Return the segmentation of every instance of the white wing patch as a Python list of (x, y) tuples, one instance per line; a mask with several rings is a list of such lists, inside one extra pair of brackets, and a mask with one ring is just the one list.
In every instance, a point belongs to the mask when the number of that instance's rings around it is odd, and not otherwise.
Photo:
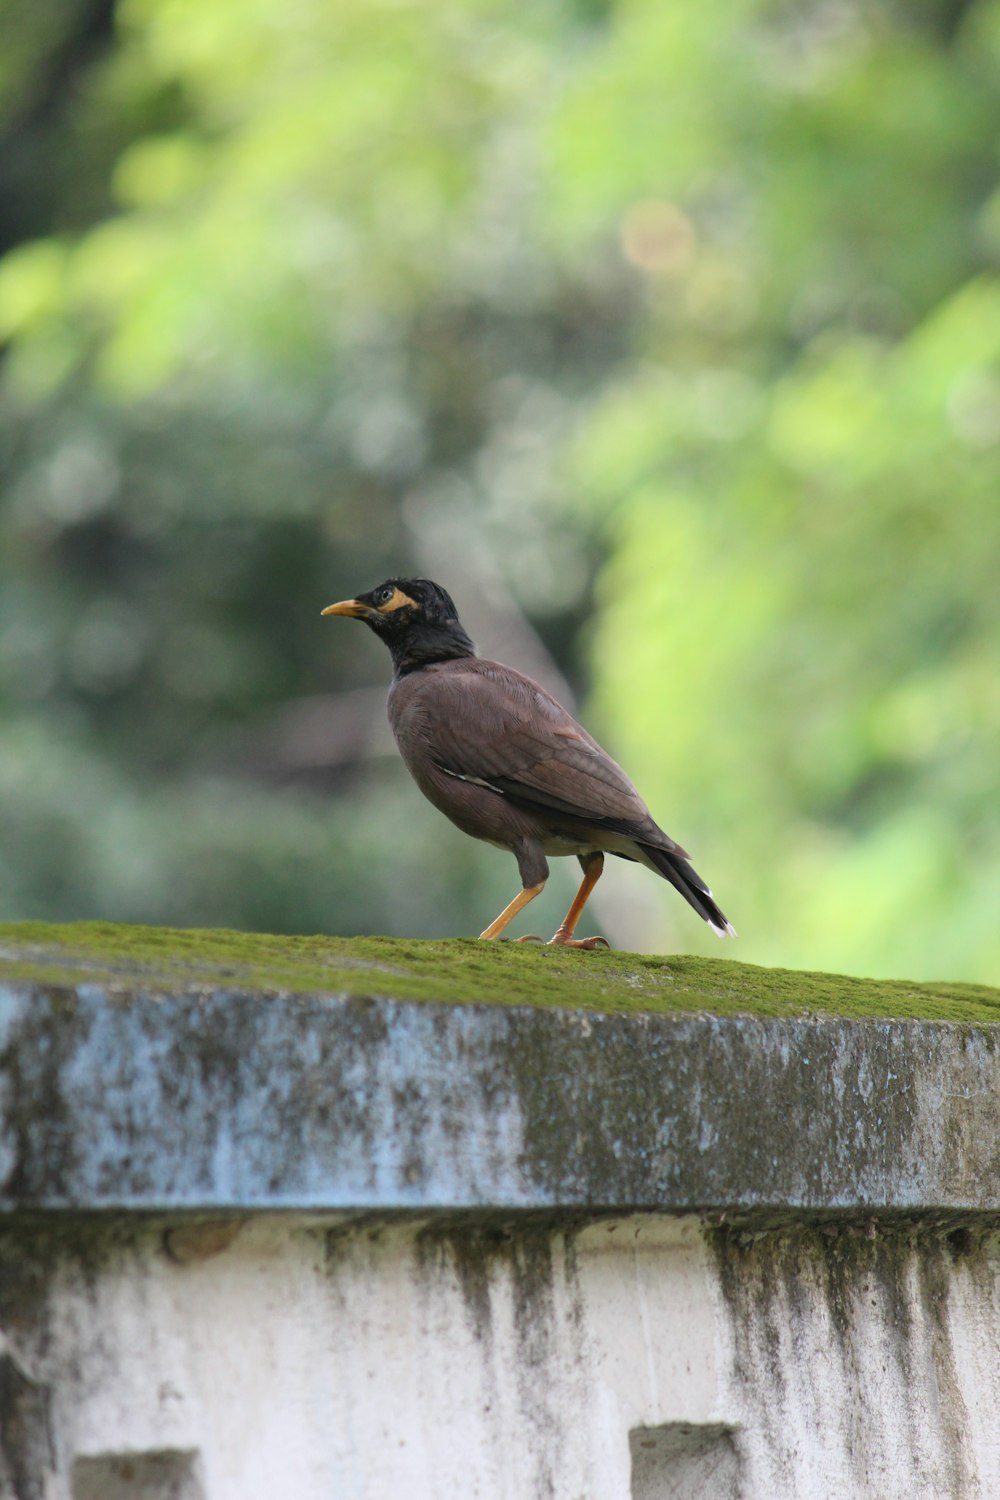
[(453, 771), (444, 766), (439, 765), (439, 769), (449, 776), (467, 783), (477, 785), (495, 792), (499, 795), (503, 795), (502, 791), (492, 783), (476, 776), (467, 776)]

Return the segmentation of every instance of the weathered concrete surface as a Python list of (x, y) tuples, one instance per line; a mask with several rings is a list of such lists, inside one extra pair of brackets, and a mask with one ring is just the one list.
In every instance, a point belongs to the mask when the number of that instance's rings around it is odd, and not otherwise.
[(287, 1215), (249, 1219), (227, 1238), (207, 1229), (201, 1257), (192, 1225), (184, 1264), (163, 1249), (162, 1225), (110, 1224), (54, 1243), (22, 1234), (7, 1267), (30, 1277), (46, 1263), (47, 1296), (32, 1310), (23, 1303), (7, 1337), (22, 1379), (38, 1396), (12, 1452), (21, 1476), (0, 1493), (46, 1500), (426, 1500), (592, 1500), (938, 1500), (993, 1500), (1000, 1490), (999, 1244), (995, 1237), (950, 1239), (923, 1226), (873, 1232), (843, 1223), (833, 1232), (708, 1230), (696, 1219), (633, 1215), (563, 1230), (519, 1216), (505, 1227), (471, 1218), (349, 1222)]
[(749, 1017), (618, 1015), (496, 1006), (447, 1006), (352, 997), (211, 992), (193, 995), (111, 994), (92, 984), (69, 989), (0, 984), (0, 1208), (218, 1209), (637, 1208), (679, 1212), (694, 1209), (1000, 1210), (1000, 1028), (911, 1021), (772, 1020)]
[(997, 1500), (1000, 1470), (1000, 1032), (988, 1024), (623, 1013), (209, 989), (186, 993), (20, 982), (0, 983), (0, 1500), (546, 1500)]

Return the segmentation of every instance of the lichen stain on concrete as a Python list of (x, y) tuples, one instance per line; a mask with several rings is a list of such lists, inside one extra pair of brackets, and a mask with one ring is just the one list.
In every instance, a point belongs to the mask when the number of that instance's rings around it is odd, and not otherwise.
[(101, 1221), (70, 1215), (54, 1224), (41, 1216), (15, 1216), (0, 1227), (0, 1495), (6, 1500), (48, 1500), (58, 1464), (58, 1446), (54, 1433), (55, 1398), (77, 1375), (75, 1357), (54, 1355), (54, 1294), (69, 1274), (85, 1299), (93, 1300), (97, 1277), (123, 1245), (144, 1237), (139, 1225), (110, 1217)]
[(75, 992), (47, 988), (35, 997), (35, 1004), (27, 1008), (0, 992), (3, 1017), (0, 1068), (5, 1136), (2, 1166), (4, 1172), (3, 1193), (16, 1199), (25, 1188), (27, 1163), (41, 1160), (54, 1193), (58, 1194), (72, 1178), (76, 1160), (77, 1139), (68, 1119), (63, 1089), (63, 1073), (72, 1063), (77, 1043), (77, 1026), (52, 1024), (52, 1017), (76, 1016), (78, 1005)]
[(457, 1281), (475, 1337), (489, 1355), (493, 1340), (493, 1312), (491, 1290), (498, 1267), (507, 1263), (511, 1231), (500, 1222), (480, 1221), (465, 1225), (447, 1218), (442, 1221), (432, 1221), (421, 1227), (415, 1238), (414, 1248), (419, 1274), (430, 1282), (453, 1273)]
[(578, 1297), (574, 1293), (576, 1258), (566, 1247), (572, 1236), (545, 1214), (512, 1220), (490, 1215), (477, 1223), (464, 1216), (425, 1225), (415, 1239), (418, 1266), (430, 1285), (438, 1284), (449, 1271), (457, 1280), (472, 1329), (482, 1349), (491, 1403), (497, 1401), (501, 1380), (510, 1378), (511, 1371), (497, 1371), (494, 1343), (508, 1317), (513, 1340), (498, 1338), (501, 1347), (514, 1347), (513, 1378), (516, 1389), (519, 1430), (532, 1449), (534, 1492), (540, 1499), (555, 1492), (562, 1445), (567, 1437), (562, 1395), (550, 1388), (551, 1371), (560, 1366), (553, 1354), (564, 1302), (568, 1303), (569, 1325), (579, 1331)]
[(676, 1017), (668, 1029), (619, 1016), (590, 1016), (584, 1028), (567, 1017), (560, 1028), (558, 1072), (545, 1066), (552, 1049), (526, 1018), (497, 1044), (499, 1071), (512, 1083), (532, 1150), (525, 1164), (536, 1189), (553, 1202), (571, 1200), (595, 1205), (639, 1205), (795, 1202), (821, 1207), (886, 1199), (917, 1208), (935, 1205), (928, 1193), (928, 1172), (947, 1185), (950, 1201), (976, 1204), (1000, 1177), (978, 1172), (977, 1161), (1000, 1154), (1000, 1105), (995, 1086), (992, 1039), (971, 1028), (960, 1039), (950, 1026), (931, 1023), (770, 1021), (753, 1018)]
[[(896, 1495), (893, 1454), (917, 1467), (930, 1492), (958, 1500), (982, 1494), (969, 1460), (968, 1416), (948, 1310), (954, 1286), (954, 1227), (941, 1231), (931, 1225), (874, 1226), (870, 1219), (760, 1232), (719, 1228), (709, 1233), (732, 1330), (735, 1377), (748, 1413), (746, 1429), (757, 1435), (756, 1482), (780, 1496), (795, 1493), (793, 1477), (810, 1433), (814, 1460), (848, 1476), (857, 1496)], [(827, 1444), (827, 1454), (816, 1452), (820, 1440)], [(981, 1252), (966, 1250), (970, 1263)]]
[(966, 1456), (965, 1434), (968, 1428), (968, 1414), (959, 1379), (958, 1363), (949, 1318), (949, 1308), (953, 1269), (946, 1247), (937, 1245), (931, 1253), (918, 1253), (915, 1257), (915, 1269), (919, 1305), (923, 1312), (925, 1338), (929, 1338), (928, 1358), (934, 1377), (932, 1388), (937, 1396), (934, 1413), (941, 1432), (942, 1454), (947, 1467), (947, 1493), (958, 1496), (971, 1491), (972, 1479)]
[(579, 1018), (568, 1018), (560, 1028), (559, 1053), (553, 1051), (544, 1021), (537, 1027), (526, 1014), (521, 1026), (497, 1040), (498, 1070), (509, 1080), (521, 1114), (523, 1138), (531, 1147), (523, 1156), (523, 1167), (549, 1202), (580, 1201), (604, 1206), (634, 1201), (632, 1181), (645, 1175), (643, 1140), (649, 1133), (642, 1122), (657, 1110), (664, 1074), (657, 1078), (660, 1049), (655, 1036), (634, 1021), (621, 1025), (620, 1018), (590, 1015), (583, 1026)]
[(45, 1500), (55, 1466), (51, 1429), (51, 1388), (29, 1377), (8, 1349), (0, 1352), (0, 1493), (9, 1500)]
[(0, 985), (0, 1189), (5, 1207), (276, 1208), (481, 1208), (685, 1211), (780, 1204), (822, 1210), (882, 1203), (901, 1208), (992, 1208), (1000, 1205), (1000, 1104), (993, 1041), (981, 1030), (939, 1023), (628, 1015), (479, 1005), (446, 1006), (329, 995), (276, 996), (235, 991), (135, 996), (121, 1005), (95, 985), (68, 993)]
[(926, 1092), (923, 1108), (936, 1119), (943, 1156), (950, 1162), (955, 1178), (977, 1176), (994, 1181), (1000, 1180), (1000, 1099), (995, 1080), (997, 1036), (989, 1029), (961, 1027), (950, 1029), (955, 1040), (955, 1051), (962, 1064), (940, 1078), (935, 1088)]
[(539, 1227), (533, 1231), (515, 1236), (512, 1264), (513, 1302), (518, 1355), (516, 1368), (521, 1410), (526, 1429), (532, 1436), (536, 1457), (537, 1492), (540, 1496), (553, 1495), (567, 1435), (561, 1399), (541, 1399), (543, 1391), (547, 1396), (547, 1371), (557, 1363), (552, 1358), (556, 1323), (555, 1246), (552, 1236)]

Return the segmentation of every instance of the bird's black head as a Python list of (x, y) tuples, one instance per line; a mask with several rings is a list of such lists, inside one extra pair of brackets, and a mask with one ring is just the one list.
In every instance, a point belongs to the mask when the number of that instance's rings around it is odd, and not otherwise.
[(431, 580), (392, 578), (355, 598), (329, 606), (321, 612), (325, 615), (339, 615), (362, 619), (388, 645), (397, 675), (403, 675), (432, 662), (475, 655), (474, 646), (459, 621), (453, 601), (445, 590)]

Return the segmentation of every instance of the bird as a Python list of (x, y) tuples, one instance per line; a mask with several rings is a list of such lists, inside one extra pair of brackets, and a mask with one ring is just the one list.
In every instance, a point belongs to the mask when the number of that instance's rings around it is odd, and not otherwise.
[[(371, 590), (322, 609), (322, 615), (359, 619), (388, 646), (394, 670), (387, 703), (389, 720), (404, 763), (424, 796), (463, 832), (515, 855), (522, 889), (479, 936), (488, 941), (500, 939), (513, 918), (541, 893), (549, 876), (548, 857), (576, 856), (584, 876), (568, 913), (549, 944), (588, 951), (611, 946), (605, 937), (576, 938), (575, 932), (585, 905), (602, 873), (606, 853), (644, 865), (666, 879), (719, 937), (737, 935), (684, 849), (659, 827), (624, 771), (547, 690), (515, 669), (478, 656), (447, 590), (429, 579), (390, 578)], [(517, 942), (543, 941), (531, 933)]]

